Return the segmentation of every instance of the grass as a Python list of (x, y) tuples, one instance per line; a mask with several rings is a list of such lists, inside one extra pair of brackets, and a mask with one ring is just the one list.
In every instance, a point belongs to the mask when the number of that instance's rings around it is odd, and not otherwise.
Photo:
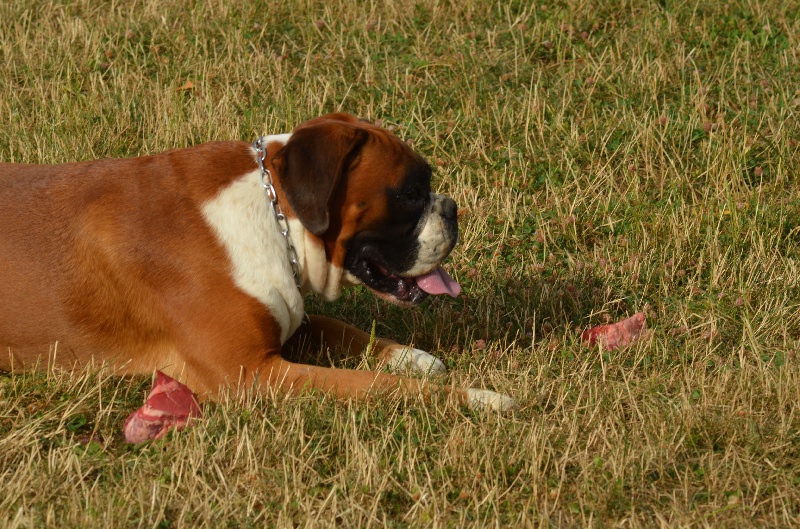
[[(339, 317), (437, 353), (450, 368), (442, 382), (497, 389), (519, 399), (520, 412), (507, 417), (471, 412), (444, 401), (426, 405), (414, 399), (342, 404), (326, 398), (243, 397), (207, 407), (202, 423), (159, 442), (128, 447), (119, 436), (124, 418), (141, 403), (151, 381), (119, 379), (106, 372), (0, 374), (0, 524), (4, 527), (537, 527), (541, 526), (790, 527), (800, 526), (800, 147), (800, 12), (792, 2), (579, 1), (537, 2), (358, 2), (119, 2), (28, 0), (0, 3), (0, 160), (22, 162), (58, 162), (145, 154), (220, 139), (253, 139), (257, 134), (287, 131), (304, 119), (340, 108), (394, 127), (436, 166), (435, 186), (459, 202), (462, 239), (448, 265), (466, 291), (458, 300), (435, 299), (413, 312), (390, 307), (355, 289), (333, 305), (309, 297), (309, 310)], [(577, 330), (644, 309), (653, 332), (629, 350), (610, 352), (581, 348)]]

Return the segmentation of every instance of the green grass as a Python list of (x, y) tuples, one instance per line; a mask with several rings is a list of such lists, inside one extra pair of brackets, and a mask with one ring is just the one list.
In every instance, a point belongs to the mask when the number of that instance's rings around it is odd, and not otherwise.
[[(392, 126), (436, 165), (435, 186), (459, 202), (462, 240), (448, 263), (466, 293), (457, 300), (435, 299), (413, 312), (388, 306), (356, 288), (333, 305), (309, 298), (310, 310), (336, 316), (436, 353), (450, 368), (443, 383), (496, 389), (516, 397), (522, 409), (508, 417), (470, 412), (443, 401), (429, 404), (397, 398), (367, 403), (339, 403), (315, 395), (291, 400), (275, 394), (208, 405), (202, 423), (164, 440), (135, 447), (121, 441), (121, 424), (148, 391), (149, 379), (118, 379), (105, 372), (0, 375), (0, 524), (4, 527), (523, 527), (530, 526), (795, 527), (800, 525), (800, 76), (800, 9), (792, 2), (511, 1), (411, 2), (118, 2), (41, 0), (0, 3), (0, 161), (55, 162), (145, 154), (222, 138), (251, 140), (328, 111), (345, 110)], [(646, 339), (621, 352), (603, 352), (580, 347), (579, 329), (644, 309), (652, 331)]]

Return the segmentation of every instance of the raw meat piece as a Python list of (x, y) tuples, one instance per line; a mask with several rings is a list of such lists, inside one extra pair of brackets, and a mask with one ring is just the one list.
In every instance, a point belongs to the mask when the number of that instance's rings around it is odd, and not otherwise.
[(646, 320), (643, 313), (639, 312), (628, 318), (612, 324), (595, 326), (583, 332), (581, 340), (591, 346), (601, 341), (603, 346), (606, 350), (611, 350), (629, 345), (641, 337), (646, 328)]
[(185, 427), (191, 417), (199, 417), (202, 413), (194, 395), (188, 387), (157, 370), (155, 383), (143, 406), (128, 417), (124, 426), (124, 433), (126, 441), (130, 443), (139, 443), (152, 439), (162, 438), (173, 426), (179, 431)]

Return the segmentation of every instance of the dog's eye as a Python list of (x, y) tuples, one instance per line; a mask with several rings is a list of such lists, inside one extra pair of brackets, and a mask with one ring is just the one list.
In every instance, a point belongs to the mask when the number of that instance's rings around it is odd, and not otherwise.
[(424, 200), (424, 196), (422, 193), (418, 192), (411, 192), (406, 195), (407, 200), (414, 202), (422, 201)]
[(421, 188), (416, 187), (409, 190), (402, 194), (398, 197), (402, 201), (413, 205), (417, 205), (425, 200), (427, 193)]

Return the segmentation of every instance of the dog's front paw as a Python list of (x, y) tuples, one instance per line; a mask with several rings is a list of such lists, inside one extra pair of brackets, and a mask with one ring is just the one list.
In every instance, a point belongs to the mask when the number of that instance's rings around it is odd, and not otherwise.
[(424, 374), (440, 374), (445, 372), (445, 366), (439, 359), (427, 352), (406, 346), (392, 347), (386, 355), (386, 365), (392, 370), (396, 370), (409, 369), (414, 372)]
[(489, 409), (502, 412), (506, 412), (512, 410), (517, 409), (518, 405), (516, 401), (507, 395), (488, 390), (470, 388), (466, 390), (467, 394), (467, 402), (468, 406), (474, 409)]

